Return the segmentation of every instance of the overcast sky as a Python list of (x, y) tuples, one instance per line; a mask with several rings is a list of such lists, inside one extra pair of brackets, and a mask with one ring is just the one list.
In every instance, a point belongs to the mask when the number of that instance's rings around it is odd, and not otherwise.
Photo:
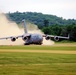
[(29, 11), (34, 12), (40, 12), (44, 14), (48, 14), (55, 15), (59, 17), (62, 17), (68, 19), (68, 18), (73, 19), (73, 18), (76, 19), (76, 0), (0, 0), (0, 11), (3, 12), (13, 12), (17, 11), (24, 12), (31, 12)]

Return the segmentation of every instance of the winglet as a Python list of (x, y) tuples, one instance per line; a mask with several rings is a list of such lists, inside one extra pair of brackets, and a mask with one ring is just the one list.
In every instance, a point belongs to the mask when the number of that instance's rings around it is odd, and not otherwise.
[(23, 23), (24, 21), (24, 32), (27, 33), (27, 31), (26, 22), (24, 18), (22, 21)]
[(68, 34), (68, 40), (70, 38), (70, 34)]

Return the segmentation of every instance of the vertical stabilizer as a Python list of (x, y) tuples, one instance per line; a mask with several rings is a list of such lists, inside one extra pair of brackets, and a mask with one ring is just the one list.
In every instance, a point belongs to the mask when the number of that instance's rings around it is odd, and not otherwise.
[(24, 24), (24, 32), (27, 33), (27, 30), (26, 23), (25, 19), (22, 20)]

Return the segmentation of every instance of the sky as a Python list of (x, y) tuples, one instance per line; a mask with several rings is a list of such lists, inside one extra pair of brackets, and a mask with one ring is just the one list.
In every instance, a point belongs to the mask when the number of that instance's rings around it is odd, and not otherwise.
[(9, 12), (17, 12), (15, 11), (24, 12), (39, 12), (45, 14), (55, 15), (59, 17), (62, 17), (66, 19), (76, 19), (76, 0), (0, 0), (0, 12), (8, 13)]

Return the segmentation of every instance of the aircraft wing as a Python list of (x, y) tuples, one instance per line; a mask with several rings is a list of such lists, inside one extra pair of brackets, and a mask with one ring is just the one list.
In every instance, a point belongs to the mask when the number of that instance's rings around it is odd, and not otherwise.
[(8, 39), (12, 38), (12, 36), (10, 37), (6, 37), (0, 38), (0, 40)]
[(59, 41), (61, 39), (65, 40), (66, 38), (68, 41), (69, 37), (69, 34), (68, 37), (60, 36), (48, 35), (47, 34), (45, 38), (47, 39), (45, 40), (51, 39), (49, 38), (56, 40), (54, 41)]
[(25, 35), (14, 36), (4, 37), (0, 38), (0, 40), (2, 40), (7, 39), (5, 40), (10, 39), (12, 40), (10, 41), (15, 41), (16, 39), (21, 38), (25, 40), (29, 37), (30, 37), (30, 34), (23, 34)]
[(6, 39), (10, 39), (14, 37), (17, 38), (19, 38), (23, 36), (23, 35), (19, 36), (12, 36), (0, 38), (0, 40)]
[(49, 35), (51, 37), (57, 37), (63, 39), (69, 39), (69, 35), (68, 37), (61, 36), (57, 36)]

